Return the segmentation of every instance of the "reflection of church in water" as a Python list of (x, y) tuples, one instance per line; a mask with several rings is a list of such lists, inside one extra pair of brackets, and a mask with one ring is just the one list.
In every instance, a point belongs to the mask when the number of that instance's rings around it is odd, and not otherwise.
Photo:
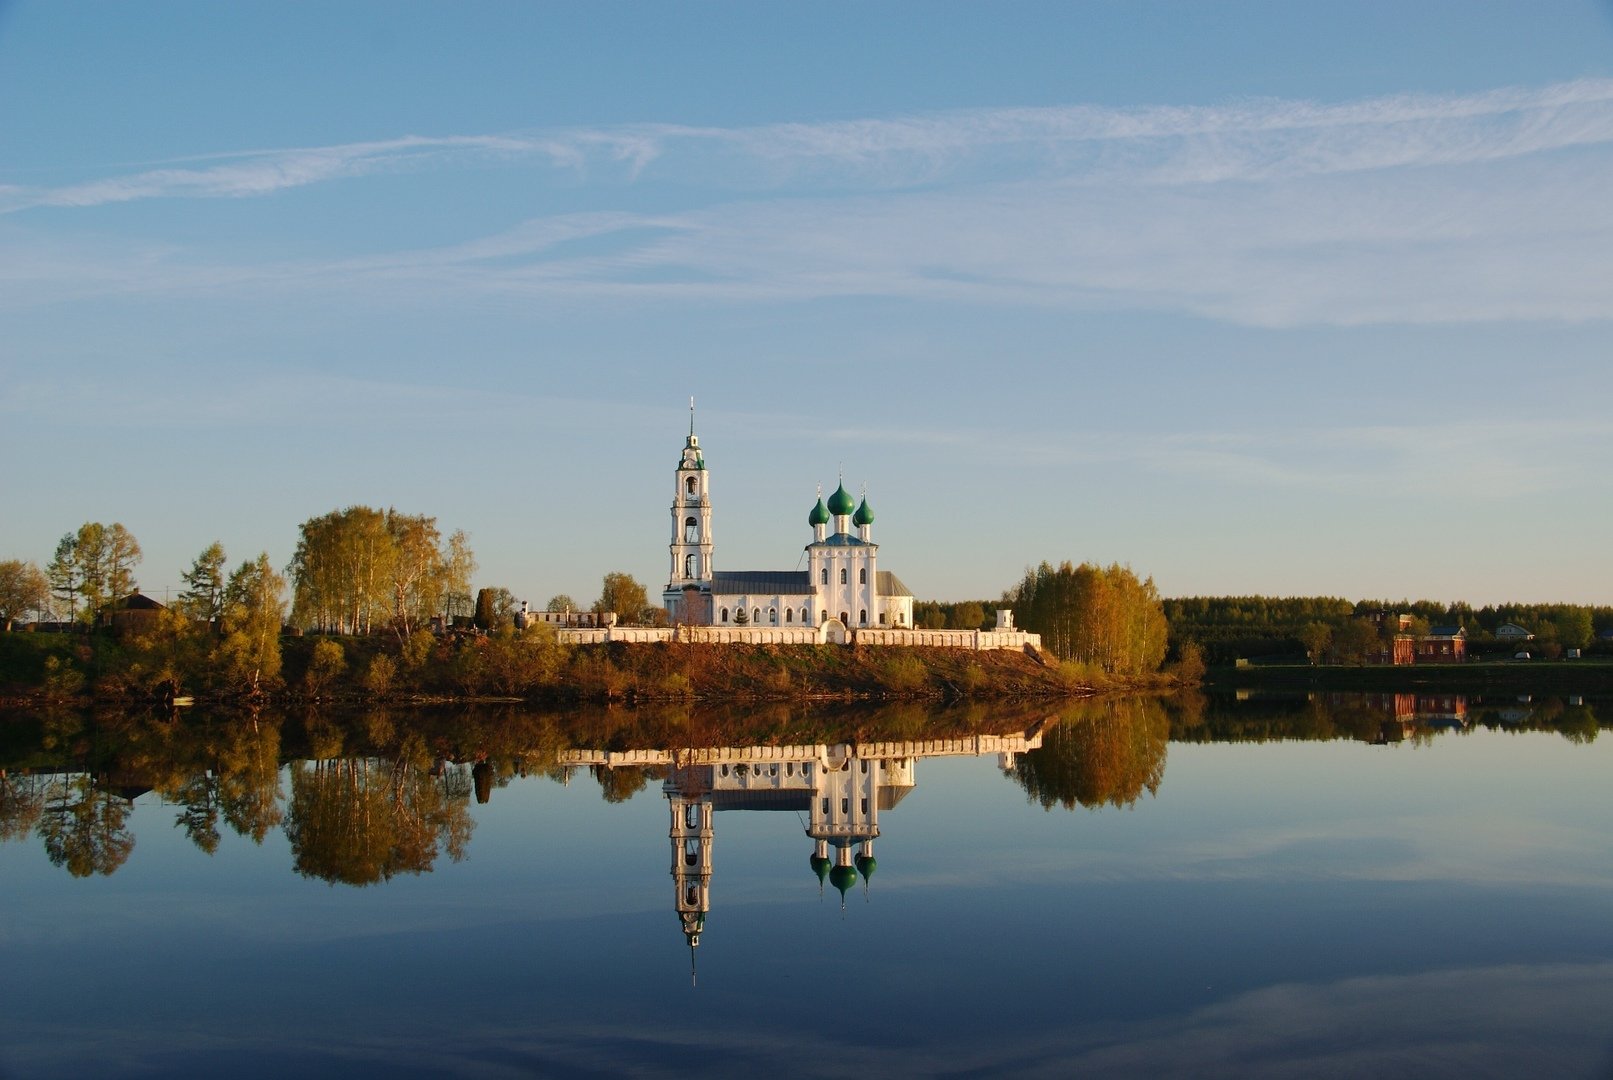
[(877, 869), (873, 842), (880, 837), (880, 814), (895, 807), (915, 786), (915, 762), (925, 757), (997, 755), (999, 767), (1011, 770), (1016, 755), (1041, 746), (1041, 724), (1029, 731), (1010, 735), (976, 735), (947, 739), (852, 744), (647, 751), (612, 754), (582, 751), (566, 755), (567, 764), (664, 765), (668, 770), (663, 786), (670, 813), (671, 872), (675, 889), (675, 909), (691, 951), (698, 946), (711, 905), (715, 813), (722, 811), (785, 811), (802, 816), (811, 845), (809, 865), (822, 889), (825, 882), (840, 893), (843, 908), (845, 896), (860, 880), (866, 885)]
[(821, 885), (826, 880), (844, 895), (861, 878), (866, 882), (875, 872), (874, 841), (879, 835), (879, 812), (893, 808), (914, 786), (913, 755), (866, 758), (845, 744), (832, 747), (782, 748), (775, 757), (762, 747), (730, 760), (724, 751), (693, 752), (673, 766), (662, 788), (670, 807), (671, 872), (674, 879), (676, 909), (688, 944), (697, 946), (710, 904), (714, 813), (719, 810), (787, 811), (807, 815), (806, 835), (814, 841), (810, 864)]

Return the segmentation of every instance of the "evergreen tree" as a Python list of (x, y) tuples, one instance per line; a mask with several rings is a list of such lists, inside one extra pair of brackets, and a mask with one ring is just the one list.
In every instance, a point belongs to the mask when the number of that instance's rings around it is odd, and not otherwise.
[(186, 587), (179, 595), (178, 604), (184, 612), (194, 619), (216, 623), (222, 614), (225, 584), (224, 571), (226, 556), (222, 543), (215, 541), (202, 551), (193, 562), (192, 567), (181, 575)]

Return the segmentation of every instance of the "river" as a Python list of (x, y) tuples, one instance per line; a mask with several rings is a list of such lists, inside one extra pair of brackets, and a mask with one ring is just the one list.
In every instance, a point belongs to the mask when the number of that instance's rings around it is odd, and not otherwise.
[(357, 715), (21, 716), (1, 722), (0, 883), (5, 1008), (0, 1011), (0, 1074), (127, 1077), (755, 1075), (1296, 1076), (1607, 1076), (1613, 1067), (1613, 736), (1598, 727), (1613, 701), (1523, 696), (1246, 694), (969, 709), (621, 711), (554, 716), (507, 710)]

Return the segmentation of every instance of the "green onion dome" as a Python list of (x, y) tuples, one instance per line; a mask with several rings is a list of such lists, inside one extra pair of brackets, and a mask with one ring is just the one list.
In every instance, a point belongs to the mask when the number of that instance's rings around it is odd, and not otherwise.
[(871, 525), (874, 520), (874, 514), (865, 497), (857, 508), (853, 518), (853, 523), (858, 526), (864, 526)]
[(825, 880), (829, 873), (831, 865), (831, 860), (825, 856), (813, 855), (810, 860), (810, 865), (813, 871), (819, 879), (820, 883)]
[(829, 877), (830, 884), (838, 890), (843, 896), (855, 883), (857, 879), (857, 873), (852, 867), (837, 865), (831, 871)]
[(842, 483), (830, 497), (827, 507), (830, 513), (837, 516), (851, 514), (854, 509), (855, 504), (852, 496), (846, 492)]
[(857, 871), (862, 875), (865, 880), (870, 879), (877, 868), (877, 861), (872, 855), (865, 855), (856, 857), (855, 863)]
[(830, 514), (824, 503), (823, 499), (820, 497), (809, 514), (808, 524), (814, 527), (828, 524), (830, 520)]

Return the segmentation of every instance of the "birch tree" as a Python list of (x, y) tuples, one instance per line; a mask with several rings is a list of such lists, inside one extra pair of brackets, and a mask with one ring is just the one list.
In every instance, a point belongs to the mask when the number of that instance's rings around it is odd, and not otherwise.
[(395, 627), (403, 635), (446, 608), (450, 614), (470, 608), (470, 577), (477, 566), (466, 534), (458, 530), (444, 545), (434, 517), (354, 506), (310, 519), (301, 526), (298, 546), (288, 569), (294, 588), (292, 619), (296, 624), (329, 632), (363, 634), (385, 625)]
[(1166, 653), (1168, 627), (1153, 579), (1139, 580), (1129, 568), (1114, 564), (1104, 569), (1088, 563), (1077, 567), (1066, 561), (1055, 568), (1049, 562), (1028, 570), (1020, 583), (1004, 595), (1003, 604), (1014, 607), (1020, 626), (1042, 635), (1043, 646), (1060, 658), (1094, 665), (1111, 674), (1129, 675), (1157, 671)]
[(285, 613), (285, 581), (274, 569), (266, 552), (255, 560), (243, 563), (231, 576), (226, 586), (224, 606), (224, 639), (219, 651), (223, 664), (223, 676), (228, 687), (253, 696), (278, 680), (281, 662), (279, 637)]
[(38, 615), (48, 607), (51, 593), (49, 580), (35, 563), (16, 560), (0, 560), (0, 628), (9, 632), (14, 622), (30, 611)]

